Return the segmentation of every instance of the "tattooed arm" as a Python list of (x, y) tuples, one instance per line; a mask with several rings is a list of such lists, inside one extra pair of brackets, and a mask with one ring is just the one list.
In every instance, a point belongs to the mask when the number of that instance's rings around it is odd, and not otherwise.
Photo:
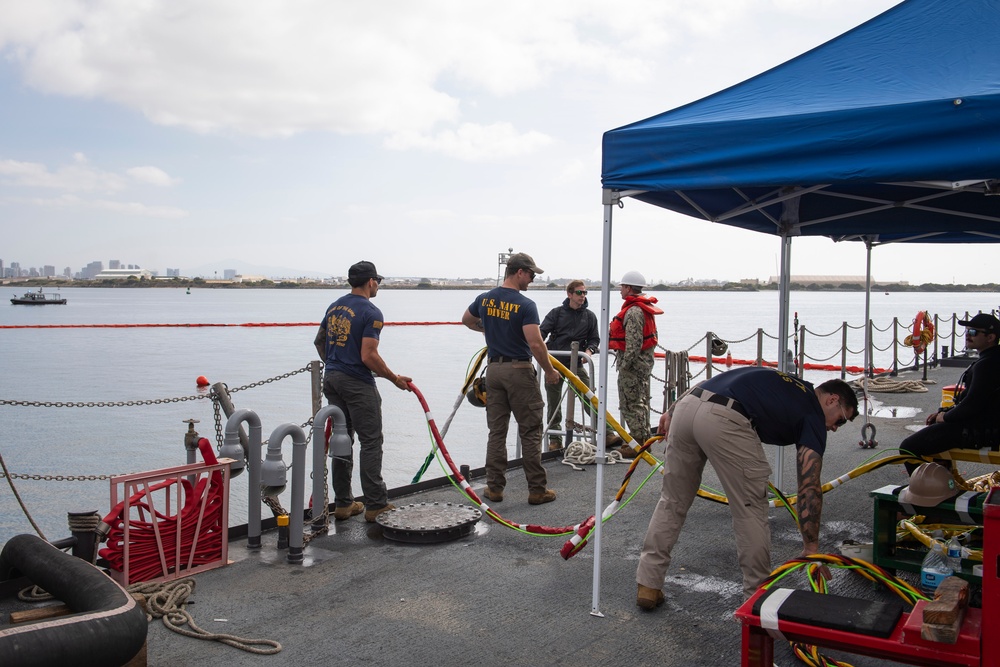
[(799, 525), (803, 541), (803, 555), (807, 555), (817, 553), (819, 549), (819, 531), (822, 506), (821, 476), (822, 462), (822, 456), (814, 450), (804, 447), (797, 447), (797, 456), (798, 495), (796, 505), (799, 517)]

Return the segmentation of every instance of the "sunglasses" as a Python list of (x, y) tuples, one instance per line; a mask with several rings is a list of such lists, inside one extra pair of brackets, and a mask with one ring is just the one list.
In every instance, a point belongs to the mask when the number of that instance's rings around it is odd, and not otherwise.
[(849, 421), (842, 403), (838, 403), (839, 406), (842, 412), (842, 417), (835, 422), (835, 426), (838, 428), (844, 425)]
[(574, 290), (573, 294), (578, 295), (584, 295), (584, 296), (588, 294), (588, 290)]
[(375, 278), (371, 278), (376, 281), (376, 283), (380, 285), (382, 282), (383, 278), (379, 277)]
[(966, 336), (973, 337), (981, 334), (986, 335), (987, 331), (980, 329), (966, 329)]

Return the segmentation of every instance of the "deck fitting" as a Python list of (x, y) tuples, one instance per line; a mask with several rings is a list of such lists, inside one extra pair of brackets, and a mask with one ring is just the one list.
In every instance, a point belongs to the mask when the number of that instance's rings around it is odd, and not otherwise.
[(376, 521), (383, 529), (384, 538), (402, 542), (429, 544), (455, 540), (469, 534), (483, 515), (478, 509), (466, 505), (436, 502), (404, 505), (378, 515)]

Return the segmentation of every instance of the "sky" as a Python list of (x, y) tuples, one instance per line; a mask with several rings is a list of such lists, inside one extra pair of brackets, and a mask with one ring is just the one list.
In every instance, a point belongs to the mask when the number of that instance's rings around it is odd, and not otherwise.
[[(315, 0), (0, 0), (0, 259), (28, 266), (79, 267), (115, 259), (164, 274), (168, 266), (191, 276), (268, 267), (341, 277), (359, 259), (373, 260), (383, 275), (458, 278), (496, 276), (498, 254), (511, 249), (531, 254), (549, 279), (602, 275), (601, 141), (603, 132), (690, 102), (749, 78), (849, 30), (896, 4), (894, 0), (717, 0), (709, 4), (675, 0), (504, 0), (389, 0), (367, 3)], [(650, 281), (767, 279), (778, 272), (778, 238), (696, 220), (629, 200), (614, 219), (611, 278), (638, 269)], [(872, 254), (872, 275), (881, 281), (984, 283), (996, 280), (987, 246), (877, 247)], [(863, 275), (867, 264), (863, 245), (797, 238), (792, 245), (792, 274)]]

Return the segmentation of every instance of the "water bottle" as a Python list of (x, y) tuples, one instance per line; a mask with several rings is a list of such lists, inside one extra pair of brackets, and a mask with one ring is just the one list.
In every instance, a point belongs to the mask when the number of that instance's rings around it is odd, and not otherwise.
[(952, 536), (947, 545), (947, 563), (954, 573), (957, 573), (961, 571), (962, 547), (956, 536)]
[(921, 571), (921, 591), (930, 597), (945, 578), (953, 574), (953, 570), (949, 567), (942, 544), (935, 541), (922, 562)]

